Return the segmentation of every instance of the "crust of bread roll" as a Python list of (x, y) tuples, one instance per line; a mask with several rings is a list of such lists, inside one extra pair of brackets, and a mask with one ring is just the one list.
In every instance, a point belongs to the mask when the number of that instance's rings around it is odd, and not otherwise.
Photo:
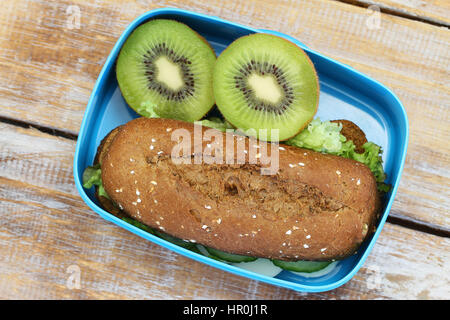
[[(151, 227), (179, 238), (231, 253), (282, 260), (312, 260), (321, 261), (344, 258), (352, 254), (372, 231), (380, 205), (375, 178), (367, 166), (352, 160), (290, 146), (267, 143), (230, 133), (226, 133), (179, 120), (138, 118), (118, 128), (99, 148), (99, 154), (104, 188), (110, 197), (126, 214)], [(214, 150), (225, 157), (229, 155), (230, 164), (210, 163), (206, 155), (198, 165), (194, 160), (199, 150), (203, 155), (212, 154), (209, 150), (214, 139), (207, 140), (206, 130), (211, 130), (218, 137), (229, 139), (237, 145), (238, 141), (245, 144), (246, 154), (257, 152), (264, 147), (269, 156), (276, 153), (279, 163), (276, 174), (261, 174), (267, 164), (245, 158), (238, 161), (236, 147), (232, 156), (223, 139), (223, 147)], [(181, 140), (172, 137), (176, 129), (193, 134), (196, 129), (203, 134), (203, 139), (193, 140), (189, 143), (189, 156), (184, 158), (186, 163), (179, 163), (170, 155)]]

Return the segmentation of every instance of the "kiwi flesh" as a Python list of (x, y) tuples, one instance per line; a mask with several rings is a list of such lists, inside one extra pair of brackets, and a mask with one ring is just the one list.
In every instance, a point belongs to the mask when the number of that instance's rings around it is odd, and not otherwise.
[[(286, 140), (294, 136), (304, 128), (313, 118), (317, 111), (319, 98), (319, 82), (314, 66), (304, 51), (296, 45), (280, 37), (261, 33), (257, 33), (242, 37), (232, 42), (221, 54), (217, 59), (213, 76), (213, 87), (217, 106), (224, 117), (228, 121), (234, 126), (245, 132), (254, 128), (252, 133), (261, 139), (272, 141), (277, 140), (276, 135), (271, 135), (271, 129), (278, 129), (278, 140)], [(267, 136), (261, 136), (259, 129), (267, 129)]]
[(128, 105), (140, 115), (150, 117), (154, 116), (189, 121), (199, 120), (214, 106), (214, 98), (212, 86), (212, 73), (216, 58), (214, 51), (207, 41), (185, 24), (173, 20), (155, 19), (138, 26), (127, 39), (120, 52), (116, 66), (116, 76), (122, 94)]

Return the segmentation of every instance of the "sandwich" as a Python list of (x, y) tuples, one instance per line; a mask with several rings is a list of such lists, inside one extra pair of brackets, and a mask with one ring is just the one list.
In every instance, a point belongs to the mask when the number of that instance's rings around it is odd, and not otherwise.
[[(231, 262), (252, 261), (257, 258), (265, 258), (293, 270), (304, 270), (304, 265), (299, 269), (295, 266), (309, 260), (323, 265), (353, 255), (363, 241), (374, 231), (381, 204), (381, 195), (386, 185), (377, 181), (381, 161), (379, 153), (373, 158), (373, 144), (367, 141), (362, 130), (350, 121), (314, 121), (298, 136), (281, 144), (252, 139), (229, 129), (225, 131), (210, 126), (225, 128), (226, 124), (214, 118), (202, 122), (192, 123), (179, 120), (141, 117), (114, 129), (105, 137), (98, 148), (94, 165), (86, 169), (83, 179), (85, 188), (96, 187), (96, 198), (105, 210), (167, 240), (194, 250), (201, 244), (214, 257)], [(172, 151), (185, 139), (174, 139), (174, 133), (178, 132), (194, 134), (195, 130), (201, 132), (203, 139), (196, 141), (191, 138), (183, 154)], [(277, 171), (270, 174), (261, 174), (268, 165), (258, 155), (260, 150), (266, 150), (270, 157), (275, 150), (278, 155)], [(239, 161), (236, 149), (225, 148), (227, 141), (244, 144), (244, 158)], [(203, 161), (195, 163), (196, 149), (203, 157)], [(207, 158), (218, 154), (223, 161), (211, 161)], [(228, 152), (233, 154), (231, 161), (225, 161)], [(344, 157), (353, 154), (359, 161)], [(334, 142), (329, 132), (337, 133)], [(256, 161), (251, 161), (252, 148)]]

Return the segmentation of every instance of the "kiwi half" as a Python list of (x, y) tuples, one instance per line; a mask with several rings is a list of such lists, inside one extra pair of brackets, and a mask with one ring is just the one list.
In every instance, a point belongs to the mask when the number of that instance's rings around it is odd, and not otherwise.
[(126, 41), (122, 48), (117, 61), (116, 70), (117, 80), (123, 96), (128, 104), (140, 115), (150, 117), (154, 115), (165, 118), (170, 118), (187, 121), (199, 120), (211, 109), (214, 103), (214, 98), (212, 86), (212, 73), (216, 58), (214, 51), (204, 38), (186, 25), (176, 21), (163, 19), (156, 19), (145, 23), (136, 28)]
[[(270, 129), (279, 129), (279, 140), (285, 140), (294, 136), (310, 122), (317, 111), (319, 98), (319, 86), (318, 79), (314, 66), (304, 51), (296, 45), (280, 37), (259, 33), (239, 38), (230, 44), (227, 48), (218, 58), (214, 69), (213, 80), (214, 94), (218, 108), (227, 121), (236, 127), (244, 131), (255, 129), (258, 138), (270, 141), (276, 140), (276, 136), (271, 136)], [(267, 129), (267, 137), (259, 136), (259, 129)]]

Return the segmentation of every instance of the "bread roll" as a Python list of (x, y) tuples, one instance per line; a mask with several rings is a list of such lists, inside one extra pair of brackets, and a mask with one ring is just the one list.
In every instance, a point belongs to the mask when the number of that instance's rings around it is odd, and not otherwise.
[[(343, 258), (354, 253), (361, 243), (372, 231), (380, 205), (375, 178), (367, 166), (352, 160), (285, 145), (272, 144), (177, 120), (138, 118), (120, 127), (104, 141), (99, 151), (104, 189), (110, 197), (126, 214), (151, 227), (179, 238), (231, 253), (282, 260), (311, 260), (322, 261)], [(264, 151), (278, 161), (277, 170), (263, 171), (273, 164), (264, 163), (260, 153)], [(202, 139), (194, 139), (194, 133), (201, 133)], [(225, 163), (215, 163), (220, 155)], [(245, 151), (238, 154), (240, 142)]]

